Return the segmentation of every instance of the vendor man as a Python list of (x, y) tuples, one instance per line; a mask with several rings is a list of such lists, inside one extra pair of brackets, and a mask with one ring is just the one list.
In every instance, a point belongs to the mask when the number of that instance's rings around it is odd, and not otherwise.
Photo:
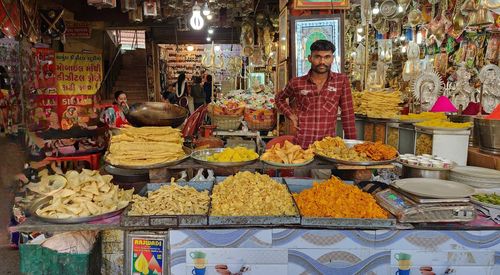
[(335, 46), (330, 41), (324, 40), (318, 40), (310, 46), (311, 53), (308, 57), (308, 60), (311, 64), (311, 68), (307, 75), (291, 79), (285, 89), (276, 95), (276, 105), (279, 110), (289, 118), (297, 130), (296, 137), (296, 142), (304, 149), (314, 142), (328, 136), (335, 136), (338, 108), (340, 105), (343, 129), (346, 139), (356, 139), (355, 119), (350, 85), (347, 75), (338, 73), (331, 72), (331, 68), (334, 58)]

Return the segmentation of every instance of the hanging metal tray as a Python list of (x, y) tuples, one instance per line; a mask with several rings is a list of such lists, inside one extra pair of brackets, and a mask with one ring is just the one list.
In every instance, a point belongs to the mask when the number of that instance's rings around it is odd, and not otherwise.
[[(130, 215), (128, 214), (132, 207), (131, 204), (124, 212), (121, 218), (121, 226), (126, 227), (191, 227), (206, 226), (208, 223), (208, 213), (197, 215)], [(202, 182), (178, 182), (177, 184), (181, 186), (190, 186), (194, 188), (198, 191), (209, 191), (209, 195), (210, 197), (213, 185), (213, 181), (204, 181)], [(142, 196), (147, 196), (147, 193), (159, 189), (162, 185), (167, 185), (170, 183), (148, 183), (138, 194)], [(210, 200), (208, 208), (210, 210)]]
[[(208, 218), (210, 226), (236, 226), (240, 227), (251, 226), (266, 226), (264, 225), (273, 226), (296, 225), (300, 225), (300, 218), (299, 211), (292, 197), (293, 204), (296, 211), (297, 215), (291, 216), (215, 216), (211, 215), (212, 209), (210, 207), (210, 213)], [(282, 184), (285, 184), (283, 178), (274, 178), (272, 179)], [(224, 177), (216, 177), (216, 184), (220, 182), (226, 178)]]
[(71, 224), (91, 222), (102, 220), (118, 215), (125, 209), (128, 205), (120, 209), (110, 212), (98, 215), (82, 217), (68, 218), (62, 219), (54, 218), (50, 218), (38, 215), (36, 211), (44, 207), (49, 203), (52, 198), (53, 197), (49, 196), (41, 199), (33, 203), (33, 204), (30, 208), (31, 215), (42, 221), (51, 223), (64, 224)]
[(225, 148), (210, 148), (212, 149), (208, 149), (196, 150), (191, 153), (191, 158), (192, 158), (197, 162), (201, 164), (209, 166), (224, 167), (239, 167), (248, 165), (252, 164), (258, 160), (259, 159), (258, 157), (252, 160), (236, 162), (217, 162), (207, 161), (207, 157), (213, 155), (213, 154), (222, 152)]
[(108, 152), (106, 153), (104, 157), (106, 164), (108, 164), (118, 168), (127, 169), (144, 170), (160, 168), (171, 166), (173, 166), (181, 163), (190, 157), (190, 156), (192, 149), (189, 148), (184, 146), (183, 149), (186, 154), (186, 155), (179, 159), (173, 161), (169, 161), (155, 164), (147, 165), (115, 165), (110, 163), (107, 159)]
[[(394, 228), (396, 225), (396, 218), (390, 214), (388, 219), (373, 219), (351, 218), (340, 218), (318, 217), (309, 217), (301, 214), (301, 225), (305, 227), (318, 228), (355, 228), (359, 229), (388, 228)], [(311, 188), (314, 182), (318, 182), (321, 180), (299, 179), (290, 179), (286, 178), (285, 181), (290, 191), (297, 194), (305, 189)]]

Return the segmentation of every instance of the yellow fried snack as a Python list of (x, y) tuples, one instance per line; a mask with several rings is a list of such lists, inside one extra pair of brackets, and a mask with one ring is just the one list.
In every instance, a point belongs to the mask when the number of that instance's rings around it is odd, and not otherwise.
[(245, 171), (246, 172), (240, 172), (233, 176), (230, 176), (223, 181), (215, 185), (212, 194), (212, 206), (211, 215), (216, 216), (289, 216), (298, 214), (293, 202), (292, 198), (286, 186), (273, 180), (267, 175)]
[(216, 162), (237, 162), (254, 160), (258, 158), (259, 156), (256, 152), (245, 147), (237, 146), (238, 147), (230, 148), (225, 148), (222, 152), (213, 154), (213, 155), (207, 157), (207, 161)]
[(472, 127), (472, 123), (470, 122), (459, 123), (451, 122), (445, 119), (431, 119), (433, 120), (429, 120), (414, 124), (417, 126), (432, 127), (433, 127), (456, 129), (467, 129), (471, 127)]
[(357, 113), (365, 115), (372, 118), (395, 118), (399, 115), (400, 109), (399, 104), (401, 101), (401, 93), (398, 91), (391, 92), (387, 92), (382, 90), (383, 91), (365, 91), (355, 96), (355, 102), (358, 101), (357, 108), (355, 109)]
[(295, 145), (288, 141), (285, 141), (284, 145), (278, 144), (273, 145), (270, 149), (266, 150), (266, 151), (261, 157), (262, 160), (278, 163), (291, 164), (298, 164), (306, 162), (314, 158), (313, 149), (311, 148), (304, 151), (299, 145)]
[(352, 148), (348, 148), (344, 141), (339, 137), (325, 137), (320, 141), (316, 141), (310, 146), (317, 154), (336, 159), (350, 161), (363, 161), (370, 160), (365, 156), (359, 154)]
[(336, 177), (330, 179), (317, 184), (316, 181), (311, 188), (301, 191), (303, 192), (292, 194), (303, 216), (316, 217), (349, 218), (372, 218), (385, 219), (388, 217), (388, 213), (378, 205), (373, 196), (352, 185), (348, 185)]
[(120, 130), (120, 134), (112, 137), (109, 152), (106, 157), (107, 161), (114, 165), (136, 166), (147, 165), (152, 165), (177, 160), (186, 156), (182, 146), (183, 140), (180, 130), (169, 127), (143, 127), (141, 128), (127, 127)]
[[(126, 190), (120, 189), (118, 186), (111, 183), (112, 177), (109, 175), (101, 176), (98, 171), (84, 169), (81, 173), (71, 170), (64, 175), (58, 175), (56, 179), (59, 183), (65, 186), (51, 193), (52, 198), (48, 206), (39, 209), (35, 212), (40, 216), (51, 218), (68, 218), (92, 216), (108, 213), (126, 207), (131, 199), (134, 189)], [(50, 176), (46, 176), (51, 178), (46, 180), (52, 180), (56, 178)]]
[(398, 118), (402, 121), (407, 121), (420, 120), (422, 121), (434, 119), (445, 119), (447, 118), (445, 113), (439, 112), (423, 112), (418, 114), (412, 113), (411, 113), (407, 115), (402, 115)]
[(133, 195), (133, 201), (132, 208), (128, 213), (129, 216), (144, 215), (200, 215), (207, 214), (209, 205), (209, 199), (208, 191), (198, 191), (194, 188), (189, 186), (180, 186), (172, 181), (170, 185), (163, 185), (157, 190), (148, 193), (147, 197), (143, 197), (138, 195)]

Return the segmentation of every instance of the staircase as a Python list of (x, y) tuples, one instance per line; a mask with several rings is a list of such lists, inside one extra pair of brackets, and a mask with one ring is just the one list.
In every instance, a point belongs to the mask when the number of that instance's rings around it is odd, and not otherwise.
[(130, 51), (126, 51), (122, 56), (122, 67), (113, 87), (113, 93), (116, 91), (121, 90), (126, 93), (129, 105), (139, 102), (144, 102), (148, 101), (146, 67), (146, 52), (143, 48)]

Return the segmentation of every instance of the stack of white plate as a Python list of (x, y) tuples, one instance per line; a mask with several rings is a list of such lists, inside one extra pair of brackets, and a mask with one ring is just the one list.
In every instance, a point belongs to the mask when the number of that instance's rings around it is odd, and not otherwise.
[(496, 170), (479, 167), (471, 166), (458, 166), (451, 170), (450, 175), (450, 180), (466, 184), (476, 188), (500, 188), (500, 171)]

